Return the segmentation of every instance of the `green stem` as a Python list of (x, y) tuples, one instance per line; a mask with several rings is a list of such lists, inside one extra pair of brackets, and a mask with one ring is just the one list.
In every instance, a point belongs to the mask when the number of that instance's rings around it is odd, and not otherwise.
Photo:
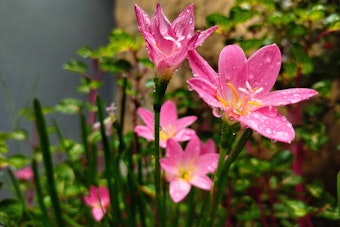
[(34, 158), (32, 162), (32, 168), (34, 175), (34, 180), (37, 196), (38, 201), (42, 214), (42, 216), (41, 216), (44, 226), (52, 226), (52, 225), (48, 219), (48, 211), (45, 205), (43, 200), (44, 196), (43, 195), (42, 190), (39, 173), (38, 171), (37, 162), (35, 158)]
[(105, 170), (105, 174), (108, 186), (110, 198), (110, 202), (112, 207), (112, 226), (119, 226), (121, 223), (121, 213), (119, 207), (118, 192), (119, 194), (118, 186), (120, 183), (117, 176), (118, 174), (118, 168), (115, 161), (112, 156), (112, 151), (108, 139), (106, 135), (106, 131), (104, 123), (104, 119), (102, 107), (100, 98), (97, 96), (96, 102), (98, 110), (98, 117), (100, 124), (100, 129), (102, 140), (104, 154)]
[(155, 138), (154, 143), (154, 170), (154, 179), (156, 191), (156, 198), (158, 217), (158, 222), (159, 226), (165, 226), (165, 210), (162, 191), (161, 186), (161, 176), (160, 161), (159, 163), (160, 157), (159, 137), (160, 133), (160, 112), (162, 103), (167, 86), (169, 82), (168, 80), (160, 80), (156, 76), (154, 80), (155, 82), (155, 86), (154, 109), (154, 134)]
[(56, 188), (54, 177), (53, 163), (51, 154), (50, 147), (49, 139), (47, 131), (45, 119), (42, 110), (42, 108), (38, 99), (34, 99), (34, 111), (36, 124), (39, 136), (40, 147), (42, 152), (44, 162), (44, 166), (46, 171), (47, 185), (48, 190), (50, 195), (53, 208), (56, 219), (56, 223), (58, 227), (63, 227), (64, 225), (61, 208)]

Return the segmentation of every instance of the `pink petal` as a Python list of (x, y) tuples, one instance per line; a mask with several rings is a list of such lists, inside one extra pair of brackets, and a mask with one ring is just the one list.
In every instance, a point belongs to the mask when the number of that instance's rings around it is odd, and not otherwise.
[(192, 129), (183, 129), (176, 133), (176, 135), (172, 138), (175, 140), (179, 142), (187, 141), (196, 136), (196, 131)]
[(248, 81), (252, 88), (258, 87), (263, 89), (261, 93), (265, 93), (271, 90), (276, 80), (280, 70), (281, 64), (281, 53), (278, 47), (274, 44), (268, 45), (263, 47), (257, 51), (249, 58), (248, 63)]
[(201, 149), (200, 153), (201, 155), (209, 153), (216, 153), (216, 147), (214, 141), (211, 139), (209, 139), (205, 142), (207, 143), (203, 143), (202, 141), (201, 145)]
[(218, 75), (217, 74), (205, 60), (195, 51), (188, 51), (188, 57), (190, 66), (193, 72), (194, 76), (196, 76), (199, 78), (203, 78), (209, 81), (209, 82), (213, 82)]
[(174, 124), (174, 126), (178, 129), (176, 130), (180, 130), (183, 129), (192, 124), (197, 120), (197, 117), (195, 116), (187, 116), (182, 118), (181, 118), (177, 120)]
[(173, 139), (169, 139), (167, 140), (166, 151), (166, 157), (174, 157), (181, 158), (182, 154), (183, 154), (183, 150), (181, 146), (178, 142)]
[(178, 163), (175, 158), (167, 157), (165, 158), (160, 159), (160, 163), (161, 167), (166, 173), (171, 175), (178, 176), (178, 172), (179, 172), (177, 165), (178, 167)]
[(187, 82), (191, 88), (191, 89), (195, 90), (200, 97), (201, 98), (209, 105), (213, 107), (222, 107), (222, 105), (216, 98), (216, 87), (210, 83), (206, 80), (202, 78), (192, 78), (187, 81)]
[(149, 32), (150, 32), (150, 20), (148, 14), (142, 9), (137, 5), (135, 3), (135, 12), (138, 25), (139, 30), (140, 30), (144, 37), (144, 33)]
[(110, 199), (109, 192), (107, 188), (103, 186), (100, 186), (97, 191), (98, 191), (98, 194), (100, 198), (100, 201), (102, 205), (102, 207), (107, 207), (110, 203)]
[(100, 207), (95, 207), (93, 208), (92, 209), (92, 215), (97, 222), (98, 222), (104, 217), (104, 213), (102, 208)]
[(184, 155), (185, 159), (192, 159), (197, 158), (200, 152), (200, 141), (198, 137), (196, 136), (192, 138), (191, 138), (188, 143), (185, 149)]
[(312, 89), (302, 88), (293, 88), (289, 89), (273, 91), (268, 93), (263, 97), (261, 99), (262, 104), (267, 105), (279, 106), (296, 103), (310, 98), (311, 97), (317, 95), (316, 91)]
[(169, 193), (172, 200), (176, 203), (177, 203), (184, 199), (188, 194), (190, 192), (191, 186), (188, 182), (180, 178), (177, 178), (179, 179), (170, 182), (169, 189)]
[(148, 127), (152, 129), (153, 129), (154, 125), (154, 114), (150, 111), (144, 108), (139, 108), (138, 111), (138, 113), (141, 118), (146, 125)]
[(248, 68), (247, 67), (247, 60), (245, 55), (243, 51), (239, 46), (235, 45), (226, 45), (228, 46), (224, 47), (220, 54), (218, 64), (218, 69), (220, 76), (224, 78), (224, 82), (225, 84), (230, 81), (236, 88), (239, 87), (244, 87), (245, 83), (247, 79)]
[(157, 3), (156, 8), (156, 10), (153, 16), (152, 21), (153, 31), (160, 31), (161, 34), (159, 35), (163, 35), (167, 33), (169, 28), (171, 24), (167, 17), (165, 15), (162, 8), (161, 9), (160, 3)]
[(279, 114), (275, 117), (265, 115), (259, 111), (256, 111), (246, 116), (240, 117), (238, 120), (242, 123), (253, 129), (253, 130), (266, 137), (275, 141), (279, 141), (289, 143), (291, 143), (295, 136), (294, 130), (290, 122), (283, 116)]
[(203, 31), (201, 31), (197, 32), (198, 38), (195, 44), (195, 48), (202, 45), (204, 41), (214, 33), (218, 28), (218, 26), (214, 26), (212, 27), (211, 27)]
[(154, 139), (154, 130), (153, 130), (146, 126), (139, 125), (137, 126), (136, 126), (134, 130), (137, 135), (144, 138), (149, 141), (155, 140)]
[(168, 125), (172, 125), (176, 122), (177, 118), (178, 118), (176, 105), (171, 101), (167, 101), (165, 102), (164, 102), (161, 108), (160, 119), (160, 125), (163, 126)]
[(219, 156), (219, 154), (215, 153), (206, 153), (208, 154), (201, 155), (197, 161), (196, 164), (197, 173), (204, 174), (202, 175), (209, 173), (214, 173), (217, 168)]
[(192, 3), (183, 10), (179, 15), (173, 22), (171, 26), (173, 30), (177, 36), (178, 37), (184, 36), (185, 37), (189, 35), (194, 33), (194, 7), (193, 3)]
[(212, 183), (212, 181), (208, 176), (204, 175), (196, 175), (190, 178), (190, 182), (192, 185), (204, 190), (210, 190)]

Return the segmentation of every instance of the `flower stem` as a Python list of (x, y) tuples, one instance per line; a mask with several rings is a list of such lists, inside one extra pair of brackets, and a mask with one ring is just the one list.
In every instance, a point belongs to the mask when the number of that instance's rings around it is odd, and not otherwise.
[(157, 209), (156, 209), (158, 216), (158, 222), (159, 226), (165, 226), (165, 210), (163, 196), (161, 188), (161, 172), (159, 158), (160, 160), (159, 134), (160, 136), (160, 112), (162, 103), (167, 86), (169, 82), (168, 80), (161, 80), (156, 76), (154, 80), (155, 84), (154, 110), (154, 132), (155, 136), (154, 143), (154, 159), (155, 163), (154, 170), (154, 179), (156, 191), (156, 197)]

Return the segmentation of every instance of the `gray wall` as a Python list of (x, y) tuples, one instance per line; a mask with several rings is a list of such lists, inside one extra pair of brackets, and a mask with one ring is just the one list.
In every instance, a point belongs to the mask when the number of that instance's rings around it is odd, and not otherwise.
[[(31, 124), (24, 120), (19, 119), (18, 111), (27, 105), (32, 106), (32, 98), (38, 97), (43, 105), (51, 106), (56, 104), (65, 97), (84, 97), (75, 92), (75, 88), (79, 83), (79, 75), (62, 70), (62, 64), (74, 58), (79, 58), (76, 54), (76, 50), (85, 45), (96, 48), (107, 43), (108, 36), (114, 24), (113, 17), (113, 0), (0, 0), (0, 7), (0, 120), (0, 131), (7, 131), (17, 127), (22, 127), (28, 130), (32, 129)], [(66, 136), (73, 137), (78, 135), (78, 119), (68, 116), (58, 116), (58, 123)], [(113, 79), (107, 79), (102, 97), (109, 101), (114, 98)], [(26, 152), (30, 156), (30, 151), (28, 147), (11, 148), (10, 154)], [(0, 173), (0, 181), (4, 180)]]

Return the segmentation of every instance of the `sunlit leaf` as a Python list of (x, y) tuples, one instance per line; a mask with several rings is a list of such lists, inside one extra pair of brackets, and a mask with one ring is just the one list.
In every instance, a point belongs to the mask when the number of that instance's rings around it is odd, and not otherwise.
[(77, 60), (73, 60), (63, 65), (63, 69), (64, 69), (71, 72), (83, 74), (86, 72), (87, 68), (86, 64), (84, 62)]

